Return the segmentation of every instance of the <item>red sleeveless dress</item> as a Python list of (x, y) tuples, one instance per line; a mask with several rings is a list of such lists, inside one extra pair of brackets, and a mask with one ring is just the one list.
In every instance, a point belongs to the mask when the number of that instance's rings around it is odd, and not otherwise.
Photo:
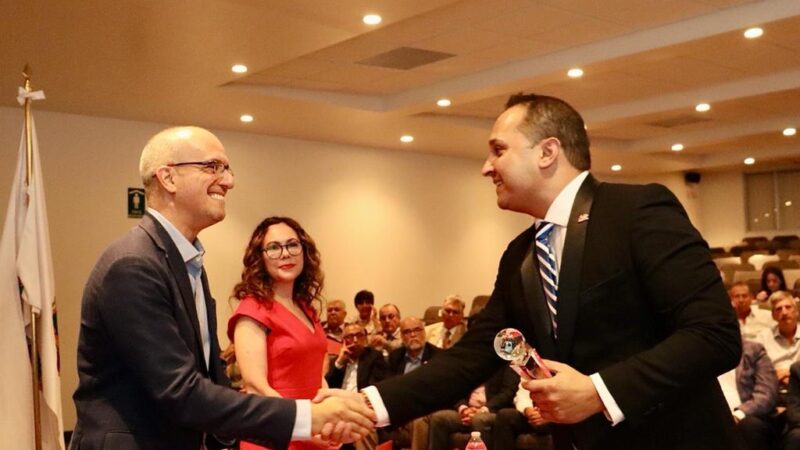
[[(316, 313), (311, 307), (304, 308), (306, 314), (314, 325), (313, 333), (308, 327), (281, 304), (274, 301), (267, 305), (257, 302), (253, 297), (246, 297), (240, 303), (228, 323), (228, 335), (232, 343), (235, 325), (240, 317), (246, 316), (262, 324), (267, 330), (267, 362), (268, 372), (267, 377), (269, 385), (285, 398), (298, 399), (310, 399), (314, 397), (321, 386), (322, 369), (327, 347), (326, 337)], [(326, 449), (305, 441), (295, 441), (290, 444), (289, 450), (313, 450)], [(240, 450), (261, 450), (266, 448), (242, 440)]]

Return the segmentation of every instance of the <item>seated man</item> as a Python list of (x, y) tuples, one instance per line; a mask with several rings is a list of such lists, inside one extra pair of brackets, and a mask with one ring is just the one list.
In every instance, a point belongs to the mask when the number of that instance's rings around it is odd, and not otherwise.
[(786, 397), (786, 433), (783, 440), (784, 450), (800, 450), (800, 362), (796, 362), (790, 366), (790, 378), (788, 390)]
[[(403, 346), (391, 352), (388, 359), (388, 376), (402, 375), (410, 372), (424, 365), (441, 350), (426, 341), (424, 323), (416, 317), (406, 317), (399, 321), (399, 328), (402, 338)], [(428, 433), (427, 421), (418, 426), (416, 422), (422, 422), (425, 418), (420, 418), (399, 427), (394, 427), (390, 429), (379, 429), (378, 434), (382, 441), (391, 440), (397, 443), (405, 443), (410, 439), (412, 449), (427, 449)], [(412, 430), (417, 430), (419, 435), (411, 435)]]
[(772, 317), (777, 323), (770, 328), (763, 330), (758, 335), (756, 341), (763, 345), (775, 369), (779, 382), (784, 387), (788, 385), (789, 377), (789, 366), (797, 360), (800, 353), (800, 329), (798, 329), (798, 311), (796, 302), (790, 293), (783, 291), (776, 291), (768, 297), (772, 308)]
[(511, 449), (515, 448), (516, 439), (518, 435), (525, 433), (534, 433), (542, 435), (549, 434), (550, 430), (549, 422), (544, 419), (541, 414), (538, 407), (534, 405), (530, 397), (530, 392), (524, 388), (520, 382), (514, 400), (514, 408), (504, 408), (498, 411), (495, 418), (495, 425), (493, 431), (493, 443), (495, 449)]
[[(349, 391), (356, 392), (385, 378), (387, 370), (385, 360), (382, 353), (367, 347), (367, 333), (359, 323), (349, 323), (344, 326), (343, 337), (343, 343), (340, 353), (329, 368), (325, 378), (330, 388), (339, 388)], [(377, 433), (374, 431), (353, 445), (347, 444), (341, 448), (344, 450), (373, 450), (377, 445)]]
[(456, 343), (466, 331), (466, 326), (464, 322), (464, 314), (465, 304), (459, 295), (451, 295), (444, 299), (443, 308), (439, 311), (444, 321), (431, 324), (426, 327), (426, 331), (428, 342), (440, 348), (447, 349)]
[(430, 416), (429, 429), (429, 450), (448, 450), (448, 444), (451, 433), (462, 432), (479, 431), (488, 449), (494, 448), (492, 435), (495, 413), (501, 409), (512, 406), (514, 396), (521, 378), (509, 367), (503, 367), (497, 372), (484, 384), (472, 391), (469, 398), (459, 402), (454, 410), (442, 410), (435, 412)]
[(339, 388), (355, 392), (379, 381), (386, 377), (386, 363), (381, 353), (366, 346), (367, 333), (359, 323), (348, 323), (344, 328), (342, 349), (327, 373), (325, 377), (330, 388)]
[(739, 431), (751, 450), (769, 450), (777, 434), (776, 426), (769, 417), (774, 410), (778, 397), (778, 381), (771, 362), (763, 346), (759, 343), (743, 340), (743, 354), (739, 365), (734, 369), (719, 376), (718, 379)]
[(380, 331), (373, 333), (369, 338), (370, 347), (381, 352), (387, 359), (390, 352), (402, 346), (403, 345), (400, 334), (399, 324), (401, 317), (399, 309), (395, 304), (386, 304), (381, 307), (379, 311), (379, 320), (381, 327)]
[(342, 346), (342, 338), (344, 321), (347, 313), (345, 303), (341, 300), (336, 299), (327, 302), (326, 311), (326, 321), (321, 324), (326, 334), (327, 346), (327, 352), (331, 362), (339, 353)]
[(740, 326), (742, 337), (749, 340), (754, 340), (758, 334), (762, 330), (770, 327), (773, 323), (770, 313), (754, 304), (753, 296), (747, 283), (741, 281), (733, 284), (728, 291), (731, 303), (736, 313)]
[(339, 299), (335, 299), (327, 302), (326, 311), (326, 321), (322, 322), (322, 326), (327, 338), (341, 343), (342, 341), (343, 327), (347, 313), (345, 302)]

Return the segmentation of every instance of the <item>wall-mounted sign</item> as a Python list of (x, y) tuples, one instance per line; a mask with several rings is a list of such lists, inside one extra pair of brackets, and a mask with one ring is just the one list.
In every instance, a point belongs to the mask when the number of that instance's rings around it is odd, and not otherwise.
[(143, 188), (128, 188), (127, 192), (128, 214), (128, 218), (139, 218), (143, 217), (145, 210), (145, 197)]

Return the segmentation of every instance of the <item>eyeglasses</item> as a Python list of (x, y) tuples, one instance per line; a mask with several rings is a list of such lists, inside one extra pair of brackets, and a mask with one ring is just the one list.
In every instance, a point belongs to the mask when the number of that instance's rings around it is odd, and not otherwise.
[(344, 340), (354, 340), (365, 336), (365, 332), (360, 332), (356, 333), (352, 333), (343, 335), (342, 338)]
[(422, 333), (425, 330), (421, 327), (415, 327), (417, 328), (405, 329), (401, 330), (402, 335), (407, 336), (414, 334)]
[(218, 160), (209, 160), (203, 161), (184, 162), (167, 164), (168, 167), (177, 167), (191, 165), (200, 166), (203, 171), (219, 176), (223, 175), (226, 171), (233, 176), (234, 173), (228, 164)]
[(302, 253), (302, 242), (293, 239), (288, 241), (285, 245), (275, 241), (269, 242), (261, 250), (266, 253), (267, 257), (271, 259), (277, 259), (282, 256), (284, 248), (290, 256), (296, 256)]
[(457, 315), (462, 314), (462, 311), (457, 309), (445, 308), (443, 308), (442, 311), (443, 314), (452, 315)]

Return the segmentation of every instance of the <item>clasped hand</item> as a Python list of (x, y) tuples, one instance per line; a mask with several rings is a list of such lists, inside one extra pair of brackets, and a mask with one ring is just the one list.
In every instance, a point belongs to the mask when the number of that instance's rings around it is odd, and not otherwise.
[(334, 444), (356, 442), (374, 430), (377, 418), (373, 410), (367, 406), (360, 394), (340, 389), (320, 389), (317, 394), (312, 400), (311, 408), (312, 424), (312, 435), (315, 439), (319, 439)]
[(579, 422), (595, 414), (604, 410), (604, 406), (589, 376), (583, 374), (568, 365), (550, 360), (544, 360), (545, 365), (557, 373), (551, 378), (544, 378), (531, 380), (523, 382), (522, 386), (530, 392), (531, 399), (539, 410), (542, 419), (558, 423), (571, 424)]

